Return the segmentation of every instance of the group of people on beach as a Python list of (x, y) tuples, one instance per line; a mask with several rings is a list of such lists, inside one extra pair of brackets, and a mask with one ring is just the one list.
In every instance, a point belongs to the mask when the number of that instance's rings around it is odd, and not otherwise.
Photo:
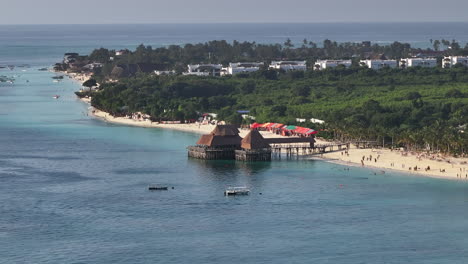
[(361, 166), (362, 166), (366, 165), (364, 163), (364, 158), (366, 161), (370, 161), (370, 162), (374, 161), (376, 164), (377, 162), (380, 158), (380, 155), (379, 155), (375, 158), (374, 159), (372, 155), (369, 155), (369, 157), (363, 156), (362, 157), (361, 162)]

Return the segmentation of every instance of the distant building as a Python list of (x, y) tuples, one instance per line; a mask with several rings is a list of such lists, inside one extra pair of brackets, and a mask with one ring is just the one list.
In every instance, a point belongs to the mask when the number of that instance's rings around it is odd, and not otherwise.
[(182, 74), (186, 75), (207, 76), (220, 76), (221, 71), (223, 67), (222, 66), (221, 64), (198, 64), (194, 65), (188, 65), (188, 71)]
[(118, 56), (122, 56), (122, 55), (130, 53), (131, 52), (127, 49), (122, 49), (124, 50), (119, 50), (115, 52), (115, 55)]
[(465, 66), (468, 66), (468, 57), (464, 56), (447, 56), (443, 58), (442, 63), (442, 68), (449, 68), (456, 65), (457, 64), (461, 64)]
[(399, 67), (405, 69), (403, 68), (414, 67), (436, 67), (437, 65), (437, 59), (435, 58), (404, 58), (406, 59), (401, 59), (399, 63)]
[(326, 122), (323, 120), (312, 118), (311, 117), (310, 122), (315, 123), (322, 124)]
[(67, 64), (75, 62), (78, 57), (79, 57), (79, 54), (77, 53), (66, 53), (64, 54), (63, 63), (66, 64)]
[(361, 60), (360, 63), (361, 66), (366, 66), (370, 69), (378, 70), (384, 68), (396, 68), (397, 66), (397, 61), (395, 60), (375, 60), (369, 59), (367, 60)]
[(82, 67), (84, 71), (85, 70), (92, 71), (95, 69), (104, 67), (103, 66), (103, 64), (101, 63), (91, 63), (89, 64), (88, 64)]
[(324, 70), (324, 69), (337, 67), (341, 65), (342, 65), (345, 67), (349, 67), (352, 65), (352, 61), (350, 60), (318, 60), (314, 65), (314, 70)]
[(168, 71), (164, 71), (156, 70), (154, 71), (155, 75), (161, 76), (159, 75), (174, 75), (176, 72), (174, 70)]
[(270, 65), (269, 66), (270, 69), (283, 70), (287, 71), (294, 70), (298, 70), (303, 71), (307, 70), (307, 68), (306, 61), (272, 61)]
[(222, 75), (234, 75), (240, 73), (246, 73), (258, 71), (264, 64), (265, 63), (255, 62), (242, 62), (240, 63), (230, 63), (228, 68), (222, 68), (225, 69), (224, 74), (222, 71)]

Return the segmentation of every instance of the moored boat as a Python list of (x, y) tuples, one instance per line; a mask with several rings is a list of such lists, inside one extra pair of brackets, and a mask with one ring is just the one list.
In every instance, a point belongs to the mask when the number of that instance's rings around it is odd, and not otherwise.
[(251, 192), (250, 191), (247, 187), (228, 187), (224, 192), (224, 196), (243, 195), (247, 195)]
[(149, 185), (148, 190), (152, 191), (163, 190), (168, 190), (168, 186), (162, 185)]

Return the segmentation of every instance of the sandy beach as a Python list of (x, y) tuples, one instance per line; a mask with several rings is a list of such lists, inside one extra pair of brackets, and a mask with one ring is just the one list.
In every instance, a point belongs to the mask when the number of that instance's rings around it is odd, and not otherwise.
[(73, 73), (61, 72), (68, 76), (72, 79), (77, 82), (81, 85), (85, 82), (91, 78), (91, 75), (81, 74), (77, 73)]
[[(162, 124), (154, 122), (149, 121), (137, 120), (132, 119), (123, 117), (115, 117), (106, 112), (96, 109), (92, 109), (91, 114), (95, 117), (101, 119), (107, 122), (124, 125), (133, 126), (147, 127), (167, 129), (175, 130), (193, 133), (200, 134), (209, 134), (215, 127), (215, 125), (207, 124), (206, 125), (193, 123), (187, 124)], [(265, 131), (261, 131), (261, 133), (264, 138), (269, 138), (280, 137), (282, 136)], [(242, 137), (246, 136), (249, 130), (245, 129), (240, 129), (240, 136)], [(89, 103), (89, 99), (84, 97), (81, 101)]]
[(463, 158), (445, 157), (441, 155), (430, 155), (422, 153), (404, 151), (387, 149), (359, 149), (352, 145), (348, 153), (340, 151), (325, 153), (320, 157), (326, 160), (344, 165), (365, 167), (379, 169), (377, 173), (382, 173), (386, 170), (393, 170), (412, 174), (443, 178), (468, 180), (468, 158)]
[[(445, 157), (441, 155), (429, 155), (405, 151), (386, 149), (359, 149), (352, 145), (346, 154), (345, 150), (313, 155), (310, 159), (320, 159), (331, 162), (349, 166), (357, 166), (375, 169), (376, 173), (385, 173), (385, 171), (392, 170), (411, 174), (441, 178), (452, 179), (468, 180), (468, 158), (463, 158)], [(121, 117), (114, 117), (107, 113), (93, 108), (91, 113), (93, 116), (107, 122), (124, 125), (133, 126), (148, 127), (177, 130), (191, 133), (204, 134), (209, 134), (215, 127), (215, 125), (183, 124), (161, 124), (149, 121), (142, 121)], [(282, 137), (267, 131), (262, 131), (261, 133), (265, 138)], [(250, 130), (241, 130), (240, 136), (244, 137)], [(329, 142), (317, 139), (317, 144), (325, 144)], [(90, 99), (84, 98), (83, 102), (89, 103)]]

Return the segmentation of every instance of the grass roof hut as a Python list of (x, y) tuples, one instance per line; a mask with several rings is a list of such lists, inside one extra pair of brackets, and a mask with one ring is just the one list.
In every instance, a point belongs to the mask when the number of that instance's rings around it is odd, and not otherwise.
[(212, 160), (219, 159), (234, 159), (235, 155), (235, 150), (240, 149), (242, 139), (239, 135), (239, 130), (235, 126), (229, 125), (218, 125), (211, 133), (206, 135), (202, 135), (197, 142), (195, 146), (190, 146), (188, 149), (188, 155), (195, 158)]
[(255, 130), (251, 130), (241, 141), (241, 149), (235, 151), (235, 156), (236, 160), (245, 161), (271, 161), (271, 148), (267, 141), (262, 136), (259, 131)]

